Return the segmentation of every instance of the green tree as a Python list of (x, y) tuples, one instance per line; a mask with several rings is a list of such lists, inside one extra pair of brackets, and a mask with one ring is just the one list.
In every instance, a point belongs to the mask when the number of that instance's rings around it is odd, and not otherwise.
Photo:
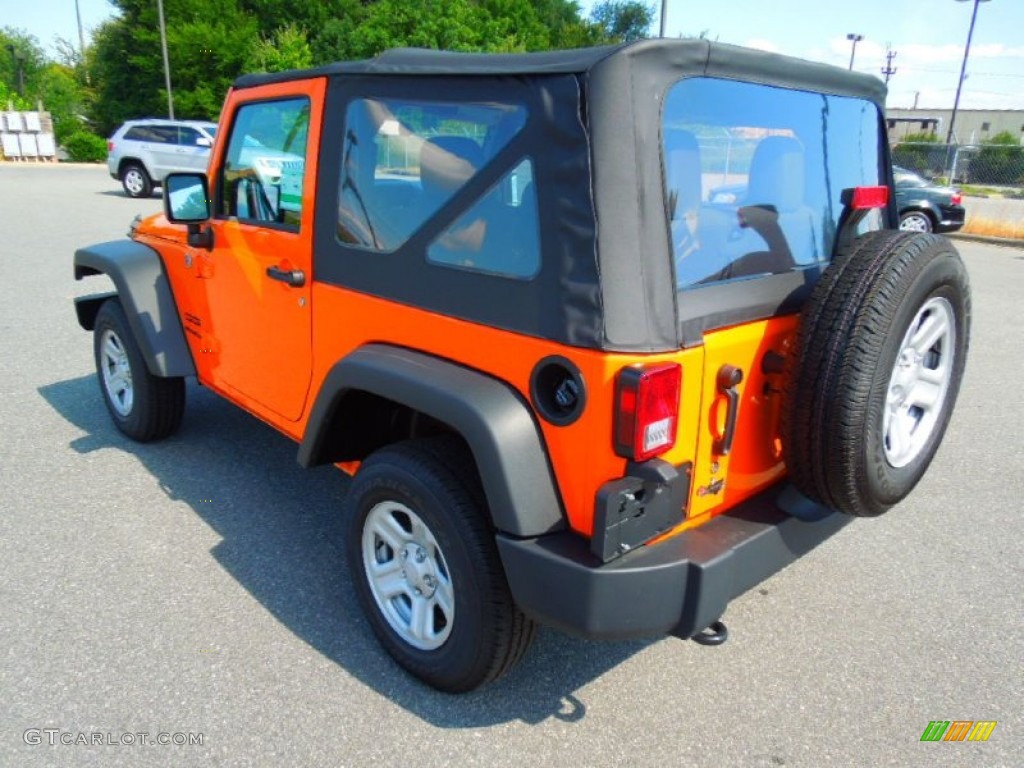
[(55, 135), (58, 143), (63, 143), (68, 137), (85, 129), (84, 121), (88, 102), (88, 94), (80, 82), (74, 69), (65, 65), (52, 62), (44, 67), (37, 77), (36, 94), (52, 117)]
[[(225, 94), (233, 79), (243, 72), (245, 62), (257, 34), (257, 20), (240, 10), (236, 0), (178, 0), (164, 5), (175, 117), (216, 119)], [(92, 114), (94, 122), (101, 132), (107, 135), (126, 119), (167, 115), (167, 101), (156, 4), (149, 0), (114, 0), (122, 15), (101, 25), (88, 52), (88, 68), (96, 84), (96, 99)]]
[[(46, 65), (46, 56), (37, 38), (24, 31), (10, 27), (0, 28), (0, 79), (12, 93), (17, 93), (24, 83), (23, 97), (29, 98), (36, 92), (38, 76)], [(1, 107), (6, 108), (6, 102)]]
[(246, 59), (245, 70), (253, 72), (276, 72), (309, 67), (313, 61), (313, 55), (305, 32), (293, 24), (277, 30), (271, 38), (259, 38), (252, 46)]
[(648, 37), (654, 17), (654, 7), (635, 0), (606, 0), (595, 5), (591, 13), (591, 19), (602, 29), (609, 41), (626, 42)]

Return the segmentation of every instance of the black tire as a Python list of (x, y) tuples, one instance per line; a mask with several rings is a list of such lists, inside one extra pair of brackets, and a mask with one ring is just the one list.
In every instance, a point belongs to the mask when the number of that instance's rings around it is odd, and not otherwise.
[[(968, 274), (954, 246), (944, 237), (908, 232), (880, 231), (860, 236), (826, 271), (803, 310), (787, 383), (783, 412), (783, 449), (790, 480), (808, 497), (851, 516), (878, 516), (905, 498), (925, 473), (942, 439), (954, 407), (966, 360), (971, 311)], [(910, 345), (912, 326), (923, 333), (926, 322), (930, 328), (951, 329), (920, 354)], [(911, 396), (924, 379), (937, 379), (935, 404), (919, 406)], [(922, 345), (930, 334), (924, 334), (917, 345)]]
[[(347, 554), (354, 585), (362, 607), (377, 638), (393, 658), (409, 672), (437, 689), (455, 693), (473, 690), (504, 675), (521, 658), (531, 643), (535, 627), (516, 605), (509, 590), (486, 511), (480, 502), (479, 483), (471, 454), (457, 438), (439, 437), (400, 443), (376, 451), (359, 468), (346, 502)], [(429, 605), (432, 630), (422, 648), (417, 646), (421, 639), (412, 626), (414, 600)], [(382, 569), (400, 578), (403, 593), (384, 598), (384, 589), (370, 585), (372, 569)], [(408, 537), (390, 544), (378, 533), (381, 519), (408, 525)], [(419, 567), (401, 553), (422, 545), (427, 553), (425, 565)], [(449, 590), (452, 619), (449, 623), (440, 596), (443, 588)], [(433, 541), (414, 533), (421, 523)], [(428, 569), (426, 576), (416, 572), (418, 567)]]
[(910, 231), (922, 233), (932, 233), (935, 228), (935, 222), (931, 215), (926, 211), (912, 210), (900, 214), (900, 229), (904, 231)]
[(132, 162), (123, 166), (121, 170), (121, 178), (123, 189), (128, 196), (135, 198), (147, 198), (151, 196), (153, 189), (152, 180), (145, 168), (139, 163)]
[(108, 410), (117, 428), (133, 440), (147, 442), (162, 439), (174, 433), (181, 425), (185, 404), (185, 385), (182, 377), (162, 378), (150, 374), (119, 300), (111, 299), (103, 304), (97, 314), (94, 329), (94, 354), (101, 393)]

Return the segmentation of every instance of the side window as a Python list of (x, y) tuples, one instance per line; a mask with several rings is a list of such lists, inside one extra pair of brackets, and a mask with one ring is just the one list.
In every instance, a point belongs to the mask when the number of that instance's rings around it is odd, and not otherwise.
[(255, 102), (241, 106), (235, 114), (225, 160), (219, 181), (220, 191), (219, 215), (254, 223), (278, 225), (297, 230), (300, 222), (303, 200), (303, 181), (310, 108), (308, 98), (295, 98), (273, 101)]
[(141, 125), (133, 127), (126, 132), (125, 137), (127, 139), (144, 142), (155, 143), (175, 143), (176, 139), (174, 136), (176, 129), (163, 127), (164, 126)]
[(451, 225), (427, 249), (427, 260), (434, 263), (520, 279), (529, 279), (536, 275), (540, 266), (540, 244), (536, 194), (533, 182), (533, 164), (527, 159), (522, 161)]
[(197, 130), (187, 127), (179, 127), (179, 143), (182, 145), (192, 147), (198, 146), (198, 141), (202, 135)]
[[(677, 284), (682, 289), (729, 280), (781, 273), (825, 263), (830, 256), (842, 209), (841, 194), (845, 188), (880, 184), (880, 138), (878, 109), (864, 100), (709, 78), (687, 78), (670, 87), (663, 114), (663, 154), (667, 204)], [(869, 223), (876, 228), (882, 223), (877, 215)]]
[(152, 136), (151, 141), (164, 144), (178, 144), (178, 129), (173, 126), (151, 126), (150, 131)]
[(356, 99), (347, 107), (340, 176), (337, 236), (341, 243), (374, 251), (394, 251), (442, 207), (523, 128), (526, 121), (526, 108), (516, 105), (428, 102), (393, 99)]

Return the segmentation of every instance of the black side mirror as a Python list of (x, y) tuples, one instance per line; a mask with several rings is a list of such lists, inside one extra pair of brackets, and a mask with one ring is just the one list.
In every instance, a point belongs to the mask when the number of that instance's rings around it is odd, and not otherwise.
[(193, 247), (200, 247), (210, 250), (213, 246), (213, 232), (207, 227), (201, 226), (211, 217), (211, 205), (206, 175), (201, 173), (171, 173), (163, 180), (165, 217), (172, 223), (186, 224), (188, 228), (188, 244)]

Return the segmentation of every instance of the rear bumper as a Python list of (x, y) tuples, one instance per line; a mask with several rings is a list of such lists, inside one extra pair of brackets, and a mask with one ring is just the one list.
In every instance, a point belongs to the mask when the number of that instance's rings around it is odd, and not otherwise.
[(958, 230), (962, 228), (965, 222), (965, 208), (961, 207), (946, 207), (941, 209), (941, 220), (934, 229), (938, 233), (948, 232)]
[(586, 539), (566, 531), (525, 540), (498, 535), (498, 545), (512, 593), (520, 607), (535, 620), (570, 633), (595, 638), (625, 638), (669, 633), (690, 638), (723, 615), (728, 602), (785, 567), (844, 527), (852, 518), (814, 504), (785, 483), (777, 485), (703, 525), (655, 545), (644, 546), (604, 565), (591, 553)]

